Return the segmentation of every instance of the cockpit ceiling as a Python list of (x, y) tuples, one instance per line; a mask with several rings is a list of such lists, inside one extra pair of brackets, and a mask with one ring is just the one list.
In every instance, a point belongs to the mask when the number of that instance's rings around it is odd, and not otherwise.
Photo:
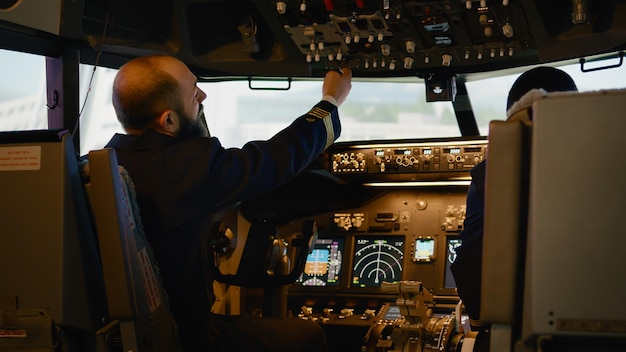
[(114, 56), (128, 57), (157, 52), (175, 55), (189, 64), (199, 76), (220, 76), (319, 77), (328, 69), (343, 66), (351, 66), (355, 77), (387, 77), (420, 76), (441, 72), (460, 74), (489, 71), (615, 52), (626, 48), (626, 0), (480, 0), (414, 1), (386, 0), (134, 0), (84, 0), (80, 1), (64, 1), (60, 33), (63, 37), (83, 43), (87, 49), (101, 49)]

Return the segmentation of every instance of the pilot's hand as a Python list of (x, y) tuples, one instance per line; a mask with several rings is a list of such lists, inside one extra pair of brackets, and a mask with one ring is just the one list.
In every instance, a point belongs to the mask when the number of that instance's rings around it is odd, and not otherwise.
[(327, 72), (325, 76), (323, 85), (322, 90), (323, 95), (330, 95), (336, 100), (338, 105), (340, 105), (346, 100), (351, 88), (352, 72), (348, 67), (337, 70), (332, 70)]

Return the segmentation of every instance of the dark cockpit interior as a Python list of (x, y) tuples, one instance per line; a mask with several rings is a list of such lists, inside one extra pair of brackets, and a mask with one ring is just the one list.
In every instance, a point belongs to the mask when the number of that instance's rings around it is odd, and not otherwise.
[[(538, 65), (578, 64), (583, 72), (621, 67), (626, 49), (626, 0), (68, 0), (0, 0), (0, 48), (46, 56), (48, 87), (57, 94), (47, 96), (50, 117), (60, 101), (62, 127), (71, 129), (78, 121), (78, 64), (116, 69), (134, 57), (150, 54), (168, 54), (183, 60), (202, 83), (248, 80), (250, 89), (260, 81), (279, 81), (289, 89), (293, 81), (320, 81), (328, 70), (350, 67), (355, 82), (419, 82), (425, 85), (425, 102), (450, 102), (461, 134), (452, 137), (383, 139), (335, 142), (300, 175), (270, 193), (242, 203), (222, 219), (239, 239), (247, 234), (251, 224), (260, 219), (274, 223), (281, 247), (313, 222), (310, 247), (301, 273), (290, 284), (277, 286), (221, 284), (216, 290), (215, 313), (289, 316), (314, 321), (323, 327), (331, 351), (471, 351), (467, 341), (476, 337), (462, 305), (450, 266), (455, 261), (465, 220), (470, 171), (492, 152), (491, 136), (479, 131), (465, 83), (525, 70)], [(557, 195), (572, 193), (558, 187), (562, 178), (571, 181), (578, 168), (550, 170), (551, 160), (568, 160), (562, 166), (588, 162), (612, 175), (624, 176), (624, 153), (615, 153), (624, 131), (624, 90), (608, 94), (556, 97), (540, 105), (539, 116), (557, 115), (562, 106), (574, 106), (567, 114), (588, 113), (598, 106), (598, 126), (562, 129), (574, 139), (548, 146), (561, 130), (548, 126), (549, 137), (533, 135), (532, 128), (518, 124), (512, 138), (509, 129), (498, 139), (520, 144), (517, 157), (502, 158), (498, 168), (519, 170), (521, 182), (535, 181), (529, 170), (545, 171)], [(519, 304), (509, 316), (499, 299), (490, 299), (486, 313), (496, 333), (493, 351), (559, 351), (564, 346), (545, 337), (566, 336), (568, 348), (580, 342), (583, 350), (614, 350), (604, 344), (622, 346), (626, 338), (625, 308), (600, 304), (597, 311), (566, 309), (556, 303), (542, 311), (522, 312)], [(502, 290), (493, 279), (482, 286), (492, 297), (507, 294), (530, 308), (545, 296), (533, 296), (542, 270), (529, 263), (550, 263), (525, 235), (516, 234), (509, 239), (490, 243), (503, 250), (485, 251), (495, 263), (502, 259), (502, 270), (495, 264), (493, 277), (515, 276), (514, 283)], [(603, 227), (581, 237), (556, 236), (553, 241), (581, 242), (611, 232), (598, 246), (614, 253), (626, 244), (615, 224), (623, 202), (614, 197), (607, 213), (589, 209), (606, 200), (587, 196), (559, 206), (585, 205)], [(60, 159), (74, 152), (66, 134), (56, 132), (42, 141), (28, 134), (25, 147), (9, 133), (0, 135), (0, 147), (32, 152), (35, 141)], [(542, 227), (533, 210), (551, 199), (533, 195), (530, 185), (516, 214), (492, 212), (510, 226), (520, 216), (519, 232), (527, 230), (525, 222)], [(130, 331), (122, 315), (120, 328), (99, 330), (97, 351), (117, 351), (124, 344), (106, 339)], [(21, 335), (23, 330), (6, 324), (16, 311), (5, 299), (0, 310), (0, 346), (9, 332)], [(591, 261), (578, 277), (593, 278), (592, 270), (603, 270), (596, 258), (578, 258), (578, 262)], [(23, 177), (0, 163), (0, 178), (18, 183)], [(76, 328), (67, 297), (59, 293), (60, 310)], [(615, 283), (608, 285), (617, 295), (624, 294), (624, 272), (614, 274)], [(227, 268), (231, 256), (239, 261), (237, 249), (225, 255), (229, 242), (216, 255)], [(569, 281), (551, 288), (563, 298), (569, 295), (558, 287), (587, 289)], [(57, 218), (80, 209), (81, 192)], [(20, 209), (2, 203), (1, 211), (18, 220)], [(75, 273), (64, 266), (62, 255), (51, 255), (61, 273)], [(565, 157), (533, 161), (556, 150), (568, 152)], [(0, 248), (0, 264), (5, 256), (19, 264), (22, 258)], [(559, 226), (569, 222), (566, 212), (554, 211)], [(11, 245), (31, 250), (28, 241), (15, 240)], [(137, 279), (143, 266), (136, 264), (128, 275)], [(72, 242), (75, 236), (62, 229), (61, 241)], [(45, 231), (45, 215), (31, 232)], [(98, 327), (98, 311), (84, 318)], [(7, 228), (17, 233), (23, 227), (17, 220)], [(624, 259), (611, 259), (612, 268), (623, 267)], [(141, 309), (154, 315), (149, 297)], [(507, 266), (506, 255), (525, 261)], [(22, 199), (24, 190), (16, 188), (10, 195)], [(1, 295), (15, 294), (0, 282)], [(64, 170), (54, 168), (49, 174), (65, 177)], [(107, 309), (104, 297), (90, 297)], [(607, 293), (588, 294), (598, 302)], [(69, 204), (64, 195), (56, 194), (60, 204)], [(5, 195), (14, 187), (0, 183)], [(24, 284), (7, 273), (11, 284)], [(151, 346), (137, 347), (138, 351), (154, 351)], [(529, 141), (543, 141), (542, 150)], [(104, 155), (107, 166), (113, 156)], [(562, 233), (549, 228), (544, 233)]]

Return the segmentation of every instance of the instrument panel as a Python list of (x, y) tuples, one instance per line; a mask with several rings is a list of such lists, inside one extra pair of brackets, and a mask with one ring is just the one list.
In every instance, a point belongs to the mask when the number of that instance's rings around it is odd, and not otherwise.
[[(307, 261), (303, 275), (290, 288), (290, 297), (302, 294), (309, 297), (340, 294), (364, 296), (381, 294), (382, 282), (397, 282), (403, 280), (418, 280), (439, 296), (456, 296), (454, 281), (449, 271), (449, 265), (455, 258), (455, 249), (460, 244), (459, 233), (463, 228), (467, 187), (455, 185), (435, 189), (399, 188), (384, 191), (377, 197), (361, 207), (319, 214), (313, 217), (317, 224), (319, 238)], [(298, 230), (299, 219), (280, 227), (280, 232), (289, 233)]]
[[(308, 177), (265, 198), (256, 214), (280, 214), (279, 234), (299, 233), (303, 220), (315, 220), (318, 232), (318, 239), (308, 257), (302, 276), (288, 287), (287, 303), (289, 315), (313, 320), (322, 324), (329, 340), (338, 351), (358, 350), (353, 341), (362, 341), (368, 330), (377, 324), (384, 309), (398, 300), (400, 293), (388, 287), (417, 290), (434, 315), (445, 316), (456, 309), (459, 299), (450, 265), (454, 262), (466, 214), (466, 196), (471, 177), (470, 170), (487, 157), (487, 138), (459, 138), (446, 139), (399, 140), (386, 142), (351, 143), (337, 143), (330, 147)], [(428, 321), (435, 337), (437, 317), (432, 316)], [(295, 217), (294, 204), (308, 212)], [(409, 319), (425, 319), (425, 311)], [(385, 331), (377, 331), (385, 338)], [(353, 345), (342, 345), (348, 341)]]
[(329, 151), (330, 164), (329, 169), (332, 174), (351, 180), (359, 179), (359, 178), (373, 182), (385, 180), (403, 180), (407, 181), (426, 180), (435, 180), (442, 181), (463, 178), (471, 169), (485, 158), (487, 153), (487, 142), (485, 138), (467, 140), (469, 139), (458, 138), (453, 140), (414, 142), (408, 141), (395, 144), (343, 144), (339, 143), (333, 146)]

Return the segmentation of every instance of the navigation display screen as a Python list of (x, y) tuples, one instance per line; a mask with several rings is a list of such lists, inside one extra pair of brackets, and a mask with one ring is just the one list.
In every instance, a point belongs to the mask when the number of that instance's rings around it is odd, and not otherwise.
[(318, 238), (315, 243), (314, 248), (307, 258), (303, 273), (295, 283), (304, 286), (338, 286), (340, 282), (341, 268), (344, 240), (343, 238), (323, 239)]
[(352, 285), (356, 287), (380, 287), (383, 281), (390, 282), (397, 282), (402, 280), (402, 274), (404, 255), (404, 246), (405, 240), (404, 236), (387, 236), (383, 237), (369, 236), (355, 237), (354, 264), (352, 274)]

